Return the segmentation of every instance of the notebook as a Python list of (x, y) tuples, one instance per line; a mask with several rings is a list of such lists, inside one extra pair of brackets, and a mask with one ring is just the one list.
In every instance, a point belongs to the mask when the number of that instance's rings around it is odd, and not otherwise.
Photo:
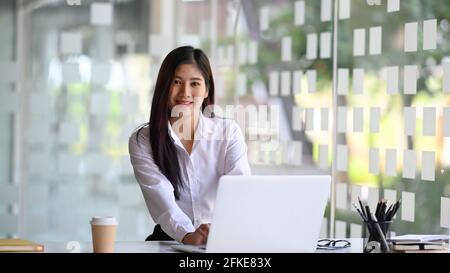
[(18, 239), (0, 239), (0, 252), (43, 252), (44, 248), (44, 246), (40, 244), (28, 240)]
[(446, 241), (450, 240), (448, 235), (440, 234), (405, 234), (407, 235), (394, 236), (389, 239), (393, 242), (413, 242), (411, 243), (420, 242), (440, 241), (441, 240)]

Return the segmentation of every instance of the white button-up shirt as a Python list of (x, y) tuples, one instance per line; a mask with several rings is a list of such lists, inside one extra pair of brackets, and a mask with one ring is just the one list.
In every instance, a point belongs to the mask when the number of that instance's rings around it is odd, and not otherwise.
[(129, 140), (129, 153), (135, 176), (141, 188), (148, 209), (155, 223), (160, 224), (162, 229), (171, 237), (180, 242), (188, 232), (193, 232), (200, 224), (211, 223), (218, 181), (222, 175), (250, 175), (250, 168), (247, 157), (247, 147), (241, 130), (235, 120), (219, 118), (210, 118), (200, 115), (198, 126), (195, 132), (193, 148), (190, 156), (169, 124), (169, 134), (172, 138), (176, 147), (178, 160), (180, 165), (181, 179), (184, 187), (180, 188), (180, 200), (175, 200), (173, 186), (154, 162), (149, 139), (149, 130), (148, 126), (141, 130), (136, 141), (136, 132), (132, 134)]

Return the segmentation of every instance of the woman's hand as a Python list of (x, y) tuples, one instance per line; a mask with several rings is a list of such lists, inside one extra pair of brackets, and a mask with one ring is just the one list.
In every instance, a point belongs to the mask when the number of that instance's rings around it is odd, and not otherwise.
[(183, 244), (198, 245), (202, 245), (206, 244), (209, 232), (209, 224), (202, 224), (194, 231), (196, 232), (187, 233), (184, 237), (182, 241)]

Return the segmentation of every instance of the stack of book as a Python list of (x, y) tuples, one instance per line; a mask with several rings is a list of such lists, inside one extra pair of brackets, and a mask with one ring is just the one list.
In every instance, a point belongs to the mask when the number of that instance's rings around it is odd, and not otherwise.
[(449, 236), (445, 235), (435, 235), (413, 234), (409, 234), (405, 235), (397, 236), (391, 238), (391, 252), (412, 253), (445, 253), (449, 251), (449, 246), (448, 244)]

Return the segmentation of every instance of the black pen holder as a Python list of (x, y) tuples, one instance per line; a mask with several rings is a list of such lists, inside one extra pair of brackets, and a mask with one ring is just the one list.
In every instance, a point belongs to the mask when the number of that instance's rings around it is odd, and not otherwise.
[[(382, 244), (383, 246), (383, 239), (388, 245), (390, 237), (389, 233), (390, 225), (391, 225), (393, 221), (383, 221), (379, 222), (371, 222), (369, 223), (365, 222), (365, 224), (369, 233), (367, 243), (365, 248), (365, 252), (389, 252), (389, 245), (386, 246), (386, 249), (383, 249)], [(376, 226), (376, 224), (378, 224), (382, 232), (381, 236)], [(378, 251), (373, 251), (376, 249), (374, 248), (379, 248)], [(385, 238), (381, 238), (382, 235)]]

